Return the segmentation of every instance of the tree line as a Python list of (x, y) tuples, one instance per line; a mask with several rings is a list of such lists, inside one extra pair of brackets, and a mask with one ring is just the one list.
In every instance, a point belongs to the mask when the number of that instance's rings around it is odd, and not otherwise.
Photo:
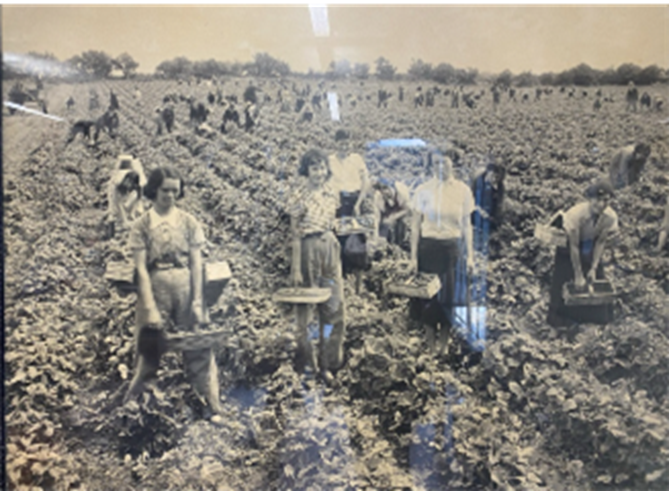
[[(570, 69), (555, 73), (551, 72), (536, 74), (527, 71), (515, 74), (508, 70), (492, 75), (482, 75), (474, 68), (457, 68), (448, 63), (431, 64), (415, 58), (406, 73), (399, 73), (389, 60), (382, 56), (374, 62), (374, 76), (380, 80), (402, 80), (431, 81), (444, 84), (473, 85), (483, 81), (506, 87), (528, 87), (537, 85), (582, 86), (605, 85), (623, 85), (632, 82), (638, 85), (669, 82), (669, 69), (664, 69), (655, 64), (643, 67), (630, 63), (623, 64), (618, 67), (599, 70), (582, 63)], [(372, 75), (369, 63), (353, 63), (345, 59), (332, 61), (324, 73), (310, 70), (306, 74), (293, 72), (289, 64), (266, 53), (257, 53), (251, 62), (231, 62), (212, 59), (195, 61), (182, 56), (160, 62), (152, 76), (167, 79), (187, 79), (192, 77), (208, 79), (224, 76), (235, 76), (280, 77), (291, 75), (334, 80), (355, 79), (366, 80)], [(62, 66), (68, 74), (74, 70), (77, 74), (93, 78), (106, 78), (119, 75), (127, 79), (136, 77), (139, 64), (127, 52), (114, 57), (100, 50), (87, 50), (61, 63), (53, 54), (29, 52), (26, 63), (36, 60), (48, 61), (52, 66)], [(26, 71), (15, 64), (8, 64), (3, 60), (3, 78), (14, 78)]]

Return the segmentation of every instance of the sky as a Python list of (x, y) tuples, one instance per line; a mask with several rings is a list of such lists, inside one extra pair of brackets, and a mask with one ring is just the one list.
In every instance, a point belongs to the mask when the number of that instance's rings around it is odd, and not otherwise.
[(516, 73), (529, 70), (534, 73), (557, 72), (585, 63), (600, 70), (629, 62), (644, 66), (655, 64), (669, 69), (669, 7), (661, 5), (639, 6), (612, 5), (530, 6), (463, 6), (441, 5), (409, 6), (351, 6), (322, 4), (313, 17), (327, 22), (314, 23), (308, 5), (202, 6), (40, 6), (6, 5), (2, 7), (2, 48), (5, 53), (52, 52), (62, 61), (89, 49), (102, 50), (114, 57), (126, 51), (140, 64), (138, 72), (151, 73), (161, 61), (184, 56), (194, 61), (212, 58), (223, 61), (250, 61), (255, 53), (265, 52), (288, 63), (294, 71), (326, 70), (332, 60), (346, 59), (353, 63), (369, 63), (373, 68), (376, 58), (383, 56), (404, 73), (415, 58), (434, 64), (446, 62), (458, 68), (475, 68), (484, 73), (498, 73), (506, 69)]

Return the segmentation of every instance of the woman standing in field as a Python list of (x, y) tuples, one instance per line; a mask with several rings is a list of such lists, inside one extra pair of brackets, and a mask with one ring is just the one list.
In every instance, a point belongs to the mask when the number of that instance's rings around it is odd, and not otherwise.
[(427, 157), (427, 172), (432, 174), (432, 178), (417, 188), (414, 194), (414, 211), (411, 229), (411, 256), (412, 270), (440, 275), (442, 286), (437, 296), (438, 302), (413, 299), (411, 306), (411, 318), (431, 325), (438, 324), (451, 326), (456, 289), (456, 267), (462, 252), (466, 251), (467, 274), (472, 274), (474, 265), (473, 238), (471, 215), (474, 210), (474, 199), (470, 188), (464, 183), (454, 178), (451, 159), (431, 151)]
[(556, 250), (554, 271), (550, 295), (550, 303), (547, 322), (554, 327), (567, 326), (575, 322), (589, 322), (603, 324), (610, 322), (613, 315), (612, 304), (600, 306), (565, 306), (563, 298), (563, 285), (573, 280), (576, 288), (582, 290), (586, 288), (587, 284), (603, 278), (603, 269), (600, 262), (604, 249), (612, 234), (618, 230), (618, 218), (616, 212), (608, 205), (613, 193), (613, 189), (609, 181), (599, 181), (588, 188), (585, 193), (587, 200), (572, 207), (562, 215), (562, 226), (568, 237), (568, 247), (558, 247)]
[[(302, 156), (298, 174), (306, 178), (306, 182), (298, 187), (287, 205), (291, 219), (292, 249), (291, 279), (294, 286), (330, 288), (332, 293), (330, 299), (325, 303), (318, 305), (319, 322), (324, 332), (331, 330), (321, 357), (324, 366), (319, 367), (325, 377), (330, 377), (343, 363), (343, 345), (345, 333), (344, 304), (340, 244), (333, 231), (336, 212), (339, 206), (339, 195), (329, 184), (331, 173), (326, 155), (317, 150), (309, 150)], [(298, 360), (301, 364), (306, 361), (315, 369), (317, 365), (308, 337), (307, 327), (312, 311), (307, 305), (298, 305), (297, 312), (298, 336)]]
[[(183, 196), (183, 181), (174, 169), (162, 167), (153, 171), (144, 190), (145, 196), (153, 202), (153, 207), (133, 224), (130, 237), (130, 247), (133, 251), (138, 279), (137, 330), (137, 346), (138, 360), (135, 374), (124, 400), (142, 390), (145, 381), (156, 374), (165, 343), (164, 330), (169, 324), (180, 330), (191, 330), (204, 320), (205, 314), (203, 299), (203, 266), (201, 250), (206, 240), (201, 224), (190, 214), (177, 207), (175, 202)], [(204, 398), (213, 412), (220, 413), (218, 378), (215, 358), (211, 349), (183, 351), (183, 359), (187, 375), (200, 398)]]

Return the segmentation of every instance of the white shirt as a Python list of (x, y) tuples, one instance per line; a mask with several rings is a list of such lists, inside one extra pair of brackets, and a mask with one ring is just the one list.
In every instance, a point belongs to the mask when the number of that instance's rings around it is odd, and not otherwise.
[(421, 213), (423, 218), (421, 226), (421, 237), (444, 240), (461, 238), (464, 225), (469, 224), (470, 216), (475, 207), (471, 188), (462, 182), (452, 178), (445, 182), (437, 178), (433, 178), (417, 188), (414, 194), (414, 207), (416, 211)]
[(339, 192), (356, 192), (362, 190), (363, 179), (368, 180), (368, 172), (364, 160), (361, 155), (354, 153), (349, 155), (342, 160), (335, 154), (329, 156), (329, 164), (332, 175), (330, 182), (333, 189)]

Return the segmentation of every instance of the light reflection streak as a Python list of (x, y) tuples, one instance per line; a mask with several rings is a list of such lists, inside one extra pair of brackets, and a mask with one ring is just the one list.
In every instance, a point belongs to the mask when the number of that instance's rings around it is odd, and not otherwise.
[(313, 32), (316, 37), (328, 37), (330, 34), (327, 6), (323, 4), (311, 4), (309, 7)]
[(8, 107), (28, 113), (43, 117), (49, 119), (60, 122), (66, 122), (66, 120), (62, 118), (53, 115), (49, 115), (42, 112), (8, 101), (4, 101), (4, 105)]
[(338, 97), (337, 93), (333, 92), (328, 92), (327, 95), (330, 113), (332, 121), (339, 121), (340, 119), (339, 106), (338, 101)]

